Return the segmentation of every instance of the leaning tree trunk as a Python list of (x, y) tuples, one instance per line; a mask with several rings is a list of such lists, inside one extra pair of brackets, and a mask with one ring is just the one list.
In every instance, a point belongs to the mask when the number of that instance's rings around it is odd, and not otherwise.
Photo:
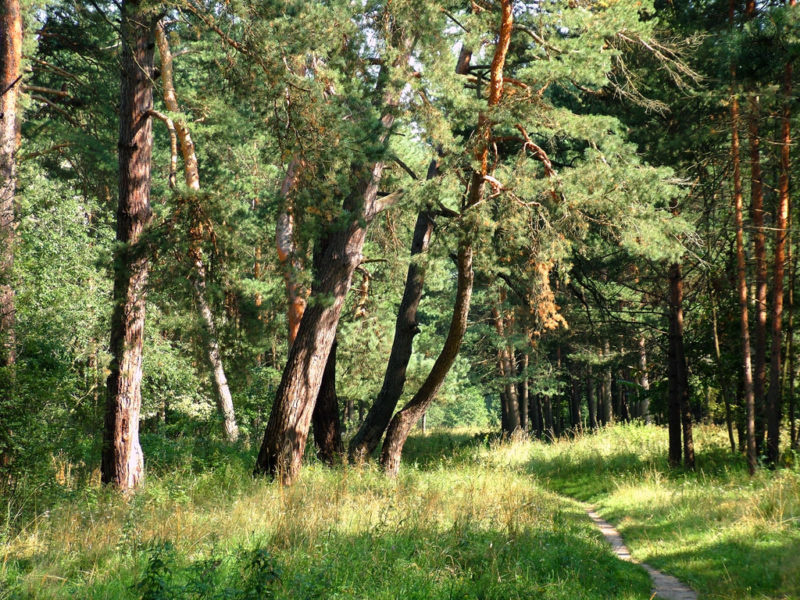
[(336, 393), (336, 353), (337, 343), (335, 339), (326, 364), (320, 389), (312, 416), (312, 423), (314, 434), (314, 439), (319, 459), (327, 465), (333, 465), (343, 457), (344, 447), (342, 440), (341, 425), (338, 410), (338, 399)]
[[(193, 268), (190, 277), (201, 320), (203, 331), (202, 339), (207, 360), (211, 370), (217, 408), (223, 420), (223, 429), (226, 440), (232, 443), (238, 439), (238, 426), (236, 422), (232, 398), (224, 368), (217, 330), (210, 304), (208, 300), (206, 268), (202, 247), (202, 232), (198, 217), (193, 214), (191, 227), (189, 233), (189, 258)], [(179, 113), (180, 109), (175, 91), (173, 72), (173, 58), (163, 24), (159, 23), (155, 30), (155, 39), (161, 58), (161, 77), (164, 103), (170, 113)], [(189, 190), (197, 193), (200, 189), (200, 180), (198, 163), (193, 140), (184, 120), (178, 118), (172, 125), (179, 143), (184, 163), (184, 180)], [(171, 173), (174, 173), (174, 155)], [(171, 184), (175, 184), (172, 176)]]
[[(782, 334), (785, 252), (789, 203), (789, 175), (790, 167), (792, 70), (792, 62), (787, 62), (784, 69), (784, 80), (783, 85), (784, 103), (782, 119), (781, 166), (779, 182), (779, 201), (775, 221), (775, 240), (773, 282), (773, 298), (771, 324), (770, 382), (767, 406), (767, 425), (768, 429), (767, 450), (767, 463), (772, 466), (776, 465), (779, 457), (780, 443), (780, 426), (782, 414), (782, 390), (780, 381)], [(789, 3), (794, 6), (794, 0)]]
[[(755, 400), (748, 313), (748, 300), (744, 246), (743, 199), (740, 159), (739, 128), (739, 106), (735, 88), (732, 90), (731, 109), (732, 154), (734, 186), (734, 211), (736, 231), (737, 283), (739, 298), (743, 369), (743, 380), (746, 414), (746, 434), (748, 467), (750, 474), (754, 474), (757, 464), (755, 425)], [(735, 0), (729, 0), (729, 24), (733, 27), (735, 15)], [(731, 64), (731, 80), (736, 81), (735, 64)]]
[(107, 400), (103, 441), (101, 473), (102, 481), (123, 490), (134, 489), (143, 479), (143, 456), (138, 435), (141, 404), (142, 361), (146, 287), (149, 265), (148, 258), (138, 242), (151, 217), (149, 200), (152, 141), (152, 125), (151, 121), (155, 15), (151, 9), (129, 0), (122, 3), (122, 38), (119, 155), (119, 197), (117, 215), (117, 239), (119, 247), (114, 264), (114, 282), (110, 348), (112, 357), (107, 384)]
[[(422, 296), (425, 272), (421, 264), (412, 258), (426, 252), (434, 229), (433, 215), (428, 211), (421, 211), (418, 215), (413, 234), (411, 249), (412, 260), (409, 264), (404, 291), (396, 321), (394, 338), (381, 389), (376, 399), (349, 445), (349, 458), (356, 462), (364, 460), (374, 452), (390, 421), (404, 388), (408, 363), (412, 354), (413, 340), (419, 330), (417, 319), (417, 311)], [(431, 167), (435, 172), (435, 162)]]
[(458, 259), (458, 279), (455, 305), (448, 334), (443, 348), (425, 381), (414, 396), (392, 419), (388, 428), (381, 455), (381, 463), (386, 473), (393, 476), (398, 473), (403, 446), (413, 426), (426, 411), (434, 399), (447, 374), (458, 355), (463, 337), (466, 330), (473, 283), (472, 256), (472, 246), (466, 241), (462, 241), (459, 246)]

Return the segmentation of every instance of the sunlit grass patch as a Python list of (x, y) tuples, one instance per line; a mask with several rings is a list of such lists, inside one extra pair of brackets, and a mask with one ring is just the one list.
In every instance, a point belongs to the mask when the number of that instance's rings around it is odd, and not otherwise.
[(636, 557), (681, 578), (710, 598), (800, 598), (800, 483), (799, 470), (760, 471), (753, 477), (748, 477), (743, 457), (730, 454), (724, 432), (714, 427), (696, 427), (697, 473), (669, 469), (666, 462), (667, 434), (665, 429), (652, 426), (630, 425), (604, 429), (595, 434), (553, 444), (533, 444), (529, 468), (549, 487), (597, 505), (604, 516), (616, 524)]

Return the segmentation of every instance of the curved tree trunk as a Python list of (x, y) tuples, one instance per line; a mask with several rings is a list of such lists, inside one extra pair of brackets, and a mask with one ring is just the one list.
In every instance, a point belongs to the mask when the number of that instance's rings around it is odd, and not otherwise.
[[(238, 439), (238, 427), (236, 422), (232, 398), (226, 377), (219, 344), (217, 331), (207, 293), (206, 268), (201, 244), (202, 240), (202, 228), (193, 215), (193, 224), (189, 233), (190, 242), (189, 257), (193, 267), (191, 277), (193, 290), (200, 313), (205, 354), (211, 370), (217, 408), (223, 420), (223, 427), (226, 440), (233, 442)], [(155, 39), (161, 58), (161, 74), (164, 104), (170, 112), (179, 114), (180, 110), (174, 86), (173, 69), (173, 60), (168, 40), (162, 24), (160, 22), (155, 30)], [(194, 192), (199, 191), (200, 187), (199, 169), (193, 140), (183, 118), (174, 122), (174, 128), (184, 162), (184, 179), (188, 188)], [(171, 172), (174, 173), (174, 151)]]
[(434, 229), (433, 215), (427, 211), (421, 211), (418, 215), (413, 234), (411, 250), (412, 260), (409, 264), (404, 291), (396, 321), (394, 338), (381, 389), (362, 424), (350, 443), (349, 450), (350, 460), (358, 462), (364, 460), (372, 454), (377, 447), (390, 420), (404, 389), (407, 368), (412, 352), (414, 338), (419, 331), (417, 320), (417, 311), (422, 295), (425, 275), (424, 268), (412, 258), (426, 252)]
[(123, 490), (134, 489), (143, 479), (143, 457), (138, 435), (141, 404), (142, 357), (145, 313), (145, 298), (149, 264), (147, 257), (137, 243), (151, 216), (149, 201), (152, 140), (152, 124), (149, 114), (152, 107), (152, 79), (155, 18), (151, 10), (131, 1), (122, 4), (122, 48), (119, 150), (119, 200), (117, 214), (117, 240), (120, 246), (114, 265), (114, 307), (112, 315), (110, 348), (112, 357), (107, 384), (107, 400), (103, 440), (101, 480)]
[(381, 463), (386, 473), (393, 476), (398, 473), (403, 446), (413, 426), (431, 404), (458, 354), (467, 325), (473, 282), (472, 259), (472, 247), (468, 242), (462, 241), (459, 246), (458, 259), (458, 279), (455, 305), (448, 334), (442, 350), (425, 381), (411, 400), (392, 419), (387, 431), (381, 454)]

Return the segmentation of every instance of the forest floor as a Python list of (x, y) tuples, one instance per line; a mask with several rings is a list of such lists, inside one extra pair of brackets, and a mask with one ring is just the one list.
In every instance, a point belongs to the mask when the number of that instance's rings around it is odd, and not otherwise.
[(660, 428), (623, 426), (569, 442), (550, 444), (521, 440), (498, 444), (491, 436), (446, 431), (410, 439), (399, 478), (390, 482), (373, 466), (328, 469), (314, 462), (305, 468), (299, 482), (290, 489), (250, 476), (254, 450), (150, 435), (143, 438), (148, 470), (147, 486), (128, 500), (98, 485), (96, 473), (54, 460), (56, 483), (24, 482), (6, 504), (0, 523), (0, 598), (195, 599), (294, 598), (434, 599), (443, 598), (650, 599), (651, 580), (641, 567), (618, 559), (579, 503), (563, 493), (589, 501), (620, 528), (635, 557), (684, 580), (708, 598), (800, 598), (800, 474), (796, 468), (748, 478), (743, 465), (719, 448), (715, 431), (698, 431), (698, 474), (668, 473), (664, 460), (666, 432)]

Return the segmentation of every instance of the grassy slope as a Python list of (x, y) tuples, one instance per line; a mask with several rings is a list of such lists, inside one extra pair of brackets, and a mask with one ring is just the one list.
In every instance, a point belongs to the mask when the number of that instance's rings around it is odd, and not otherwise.
[[(93, 483), (66, 485), (60, 497), (35, 510), (35, 517), (15, 520), (0, 539), (0, 598), (367, 598), (628, 599), (649, 597), (649, 580), (640, 568), (617, 560), (586, 519), (579, 506), (537, 486), (526, 471), (532, 446), (528, 443), (493, 447), (467, 442), (468, 437), (434, 436), (409, 442), (409, 463), (393, 483), (371, 468), (330, 470), (314, 465), (304, 470), (300, 483), (289, 489), (249, 477), (253, 457), (247, 452), (166, 444), (153, 438), (144, 449), (149, 459), (147, 488), (127, 501)], [(19, 507), (10, 501), (8, 515)]]
[(775, 472), (761, 471), (751, 480), (741, 457), (729, 455), (723, 431), (711, 428), (695, 429), (698, 473), (670, 472), (666, 463), (667, 430), (651, 426), (618, 426), (574, 441), (533, 445), (531, 468), (543, 484), (557, 491), (595, 504), (603, 515), (617, 526), (636, 557), (681, 578), (708, 598), (800, 598), (800, 470), (796, 467)]

